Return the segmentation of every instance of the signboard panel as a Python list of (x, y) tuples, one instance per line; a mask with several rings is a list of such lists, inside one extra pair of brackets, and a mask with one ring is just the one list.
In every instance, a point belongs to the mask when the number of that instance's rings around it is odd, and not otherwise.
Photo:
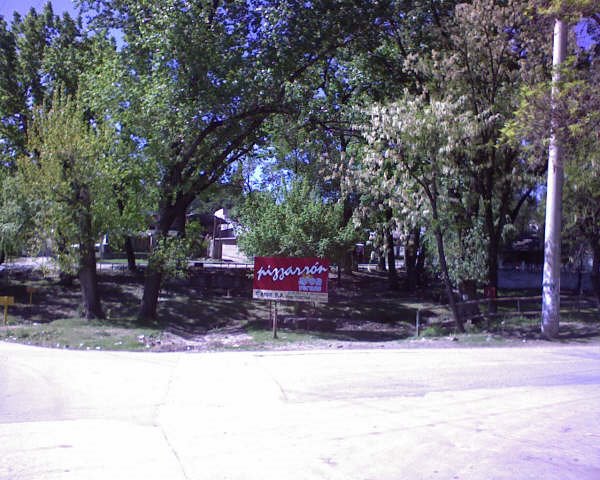
[(257, 299), (277, 301), (291, 301), (328, 302), (328, 297), (327, 283), (329, 268), (329, 261), (321, 258), (259, 257), (255, 257), (254, 267), (253, 298)]

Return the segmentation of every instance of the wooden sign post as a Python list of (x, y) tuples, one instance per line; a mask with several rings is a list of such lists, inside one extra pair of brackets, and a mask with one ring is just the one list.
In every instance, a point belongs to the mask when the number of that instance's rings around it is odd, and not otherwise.
[(12, 296), (0, 296), (0, 305), (4, 305), (4, 325), (8, 324), (7, 323), (8, 311), (8, 306), (10, 305), (14, 305), (14, 297)]
[(32, 300), (33, 294), (37, 292), (39, 290), (35, 287), (28, 286), (26, 290), (29, 295), (29, 305), (33, 304), (32, 303)]

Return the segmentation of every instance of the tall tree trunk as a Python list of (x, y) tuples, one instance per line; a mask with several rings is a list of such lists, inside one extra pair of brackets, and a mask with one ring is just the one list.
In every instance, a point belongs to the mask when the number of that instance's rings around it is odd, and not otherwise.
[(162, 282), (162, 275), (160, 268), (156, 268), (153, 264), (152, 260), (150, 258), (146, 272), (144, 284), (143, 296), (138, 317), (143, 324), (149, 324), (157, 319), (157, 311), (158, 299)]
[(377, 235), (377, 244), (378, 242), (377, 250), (377, 256), (378, 254), (377, 261), (378, 265), (377, 269), (382, 272), (386, 270), (386, 262), (385, 239), (385, 229), (381, 228)]
[(417, 237), (418, 241), (416, 245), (416, 255), (417, 255), (415, 267), (415, 277), (417, 286), (422, 286), (425, 273), (425, 263), (427, 252), (425, 245), (422, 242), (422, 238), (419, 230), (417, 233)]
[(133, 246), (132, 238), (129, 236), (125, 236), (124, 247), (127, 259), (128, 269), (131, 273), (137, 271), (135, 252)]
[(398, 275), (396, 267), (396, 258), (393, 244), (393, 240), (392, 233), (388, 231), (388, 246), (386, 250), (388, 267), (388, 277), (389, 285), (390, 289), (395, 290), (398, 288)]
[(423, 185), (429, 198), (432, 214), (434, 235), (436, 242), (442, 277), (451, 311), (456, 328), (460, 333), (464, 333), (465, 329), (456, 302), (454, 295), (445, 253), (443, 234), (440, 224), (439, 214), (437, 208), (437, 197), (435, 179), (434, 177), (433, 185), (434, 191)]
[(386, 213), (387, 226), (384, 229), (384, 251), (387, 258), (388, 270), (388, 280), (390, 289), (395, 290), (398, 288), (398, 276), (396, 266), (396, 258), (394, 248), (394, 244), (393, 233), (391, 225), (392, 221), (392, 210), (387, 208)]
[[(157, 313), (158, 299), (163, 280), (162, 267), (159, 261), (155, 260), (151, 252), (146, 271), (143, 295), (138, 316), (139, 321), (144, 324), (150, 324), (157, 320)], [(193, 196), (184, 197), (179, 195), (177, 199), (173, 204), (162, 204), (159, 209), (159, 216), (156, 226), (156, 231), (158, 236), (157, 245), (161, 239), (166, 238), (171, 227), (178, 216), (185, 215), (187, 208), (193, 199)]]
[[(499, 244), (500, 238), (496, 235), (489, 238), (488, 245), (488, 268), (487, 279), (488, 287), (492, 288), (495, 293), (498, 289), (498, 266)], [(490, 300), (489, 305), (489, 313), (493, 314), (497, 312), (497, 304), (495, 300)]]
[[(124, 248), (126, 255), (128, 265), (128, 269), (131, 273), (137, 271), (136, 259), (131, 236), (126, 236), (124, 240)], [(121, 197), (122, 196), (117, 195), (118, 199), (117, 202), (117, 206), (121, 215), (123, 215), (125, 209), (125, 205)]]
[(455, 299), (446, 259), (443, 236), (440, 226), (436, 226), (434, 231), (442, 276), (448, 300), (453, 317), (454, 322), (456, 327), (459, 332), (464, 333), (465, 331), (464, 325), (460, 316)]
[(80, 254), (80, 260), (78, 277), (80, 284), (82, 296), (83, 316), (88, 319), (104, 318), (104, 313), (102, 309), (98, 288), (96, 265), (96, 260), (93, 241), (88, 247), (83, 248)]
[(407, 277), (407, 290), (410, 292), (414, 292), (416, 288), (416, 270), (417, 252), (415, 242), (411, 231), (407, 236), (404, 247), (404, 261)]
[(597, 298), (600, 307), (600, 243), (597, 241), (592, 244), (593, 259), (591, 276), (591, 280), (593, 291)]
[(408, 234), (405, 244), (404, 262), (407, 274), (407, 290), (412, 293), (420, 283), (420, 279), (424, 265), (424, 257), (421, 250), (420, 239), (420, 227), (416, 227)]
[(82, 296), (83, 316), (88, 319), (105, 318), (101, 305), (98, 287), (96, 264), (95, 245), (92, 227), (91, 200), (89, 190), (85, 185), (79, 189), (78, 201), (79, 199), (80, 209), (78, 213), (78, 223), (80, 240), (79, 243), (79, 265), (78, 274)]
[[(338, 266), (338, 285), (342, 286), (342, 271), (348, 275), (352, 275), (354, 268), (353, 250), (350, 251), (345, 251), (341, 256), (341, 260)], [(343, 214), (340, 229), (345, 228), (352, 219), (354, 208), (349, 198), (345, 195), (343, 202)], [(345, 148), (345, 144), (343, 144), (344, 150)]]

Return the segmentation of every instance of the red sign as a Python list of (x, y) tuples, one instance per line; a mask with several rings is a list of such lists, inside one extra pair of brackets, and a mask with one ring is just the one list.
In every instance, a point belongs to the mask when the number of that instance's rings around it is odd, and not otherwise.
[(258, 257), (257, 257), (256, 256), (254, 266), (253, 298), (267, 300), (285, 300), (319, 302), (327, 302), (328, 298), (327, 287), (329, 264), (328, 260), (317, 258)]

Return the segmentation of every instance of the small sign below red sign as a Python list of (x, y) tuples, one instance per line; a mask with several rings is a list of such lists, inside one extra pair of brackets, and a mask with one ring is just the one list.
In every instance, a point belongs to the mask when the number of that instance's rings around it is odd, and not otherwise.
[(254, 265), (253, 298), (265, 300), (287, 301), (328, 302), (328, 297), (327, 285), (329, 268), (329, 261), (321, 258), (256, 257)]

